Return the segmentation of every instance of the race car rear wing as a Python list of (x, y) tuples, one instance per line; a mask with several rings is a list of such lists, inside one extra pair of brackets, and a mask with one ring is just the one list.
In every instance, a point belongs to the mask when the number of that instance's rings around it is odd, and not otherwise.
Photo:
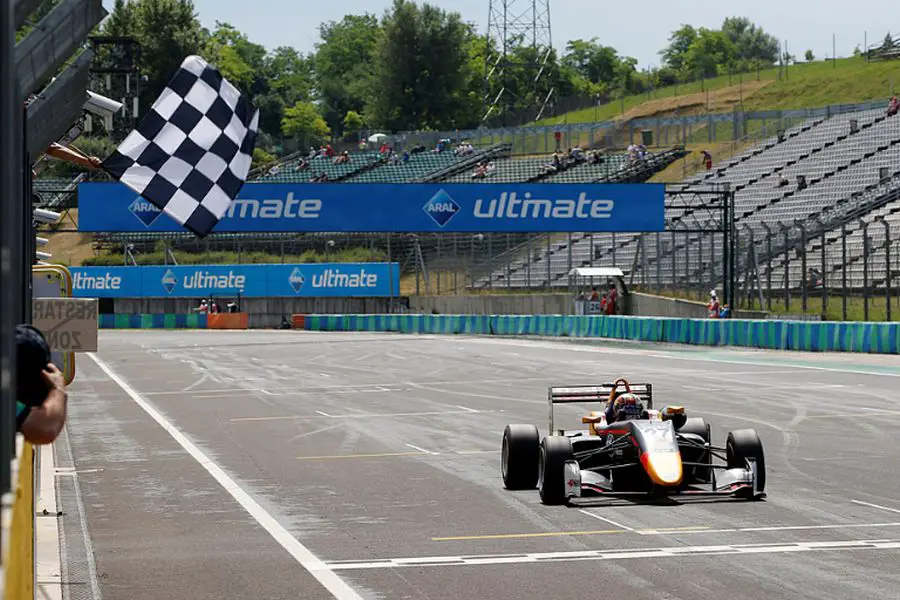
[[(565, 386), (556, 387), (552, 386), (548, 388), (548, 395), (550, 414), (549, 428), (552, 433), (554, 430), (554, 405), (569, 403), (604, 403), (608, 401), (610, 394), (615, 386), (616, 396), (627, 392), (625, 385), (609, 382), (597, 385)], [(639, 397), (648, 409), (653, 409), (652, 396), (652, 384), (646, 383), (629, 383), (631, 392)]]

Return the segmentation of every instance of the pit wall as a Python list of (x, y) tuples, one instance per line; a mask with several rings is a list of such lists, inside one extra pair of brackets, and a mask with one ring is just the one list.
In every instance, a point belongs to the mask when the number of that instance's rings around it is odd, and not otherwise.
[(778, 350), (821, 351), (897, 354), (900, 347), (900, 323), (818, 322), (767, 320), (657, 318), (649, 317), (610, 317), (554, 315), (532, 316), (498, 315), (305, 315), (304, 329), (311, 331), (368, 331), (428, 334), (450, 334), (567, 337), (585, 337), (712, 346), (731, 346)]

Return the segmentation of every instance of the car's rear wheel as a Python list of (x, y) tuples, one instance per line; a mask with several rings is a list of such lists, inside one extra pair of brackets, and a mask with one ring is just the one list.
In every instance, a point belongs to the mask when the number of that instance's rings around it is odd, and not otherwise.
[(728, 468), (746, 468), (746, 459), (752, 459), (756, 462), (757, 476), (757, 491), (762, 493), (765, 489), (766, 479), (765, 459), (761, 441), (755, 429), (745, 429), (729, 432), (726, 444), (726, 457)]
[(573, 456), (573, 450), (571, 440), (564, 436), (550, 436), (543, 439), (540, 446), (540, 453), (538, 483), (538, 489), (542, 503), (549, 505), (561, 504), (565, 502), (565, 462)]
[(538, 480), (539, 459), (540, 451), (540, 435), (537, 427), (533, 425), (517, 424), (506, 425), (503, 435), (502, 442), (501, 468), (503, 481), (506, 488), (512, 490), (534, 489)]
[[(702, 417), (687, 418), (685, 423), (678, 431), (678, 433), (685, 434), (690, 434), (700, 436), (708, 446), (711, 440), (711, 434), (709, 426)], [(711, 454), (708, 449), (704, 449), (685, 444), (680, 447), (683, 462), (711, 464)], [(702, 482), (709, 482), (711, 479), (711, 468), (697, 467), (691, 467), (690, 476), (686, 477), (687, 483)]]

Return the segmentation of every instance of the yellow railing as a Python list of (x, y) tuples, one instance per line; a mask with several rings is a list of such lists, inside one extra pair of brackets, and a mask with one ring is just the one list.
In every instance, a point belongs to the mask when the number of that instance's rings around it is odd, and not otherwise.
[(35, 479), (34, 475), (35, 455), (34, 447), (19, 436), (17, 447), (19, 456), (13, 467), (15, 490), (4, 496), (2, 510), (3, 545), (2, 552), (3, 575), (0, 590), (0, 600), (34, 600), (35, 564), (34, 536), (35, 526)]

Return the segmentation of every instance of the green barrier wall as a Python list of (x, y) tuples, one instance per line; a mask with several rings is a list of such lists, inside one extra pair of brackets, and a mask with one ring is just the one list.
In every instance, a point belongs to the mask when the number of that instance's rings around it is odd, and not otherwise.
[(104, 329), (207, 329), (207, 314), (99, 314), (99, 328)]
[(306, 315), (305, 328), (312, 331), (369, 331), (439, 334), (512, 335), (589, 337), (713, 346), (735, 346), (768, 349), (811, 351), (828, 351), (897, 354), (900, 346), (900, 323), (779, 321), (775, 320), (712, 320), (669, 318), (540, 315), (531, 316), (480, 315)]

